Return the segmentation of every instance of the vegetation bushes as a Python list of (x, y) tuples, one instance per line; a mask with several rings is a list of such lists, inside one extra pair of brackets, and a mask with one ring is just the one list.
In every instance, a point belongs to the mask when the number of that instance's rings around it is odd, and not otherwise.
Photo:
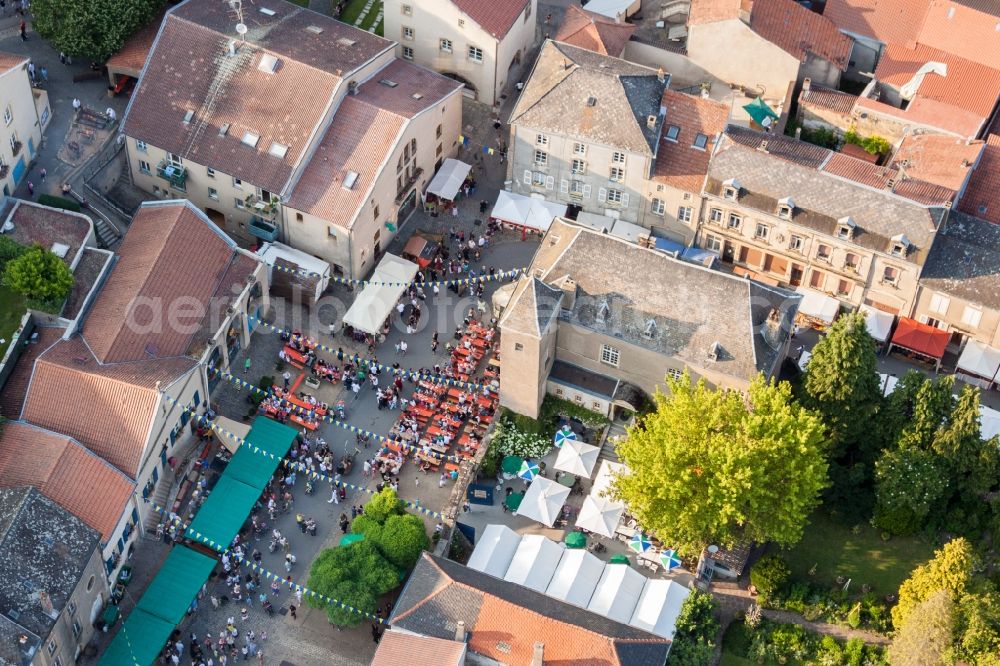
[(49, 207), (56, 208), (78, 213), (82, 211), (80, 203), (71, 199), (45, 194), (40, 194), (37, 200), (38, 203)]
[(708, 666), (713, 663), (715, 648), (714, 642), (719, 629), (719, 624), (715, 616), (716, 602), (711, 594), (694, 589), (685, 600), (680, 612), (675, 622), (675, 632), (671, 648), (669, 661), (672, 666)]
[(862, 137), (853, 126), (844, 134), (844, 142), (850, 144), (856, 145), (862, 148), (871, 155), (887, 155), (892, 147), (888, 140), (878, 135), (873, 135), (866, 137)]
[(764, 603), (784, 586), (791, 574), (789, 567), (781, 558), (775, 555), (769, 555), (762, 558), (752, 566), (750, 576), (751, 583), (756, 589), (761, 598), (761, 602)]
[(760, 620), (756, 627), (751, 627), (740, 621), (730, 626), (723, 641), (723, 658), (721, 663), (725, 665), (729, 656), (742, 657), (754, 663), (767, 665), (794, 663), (816, 664), (824, 666), (882, 666), (887, 664), (883, 650), (877, 646), (867, 645), (858, 638), (842, 642), (830, 636), (818, 636), (797, 625), (781, 624), (766, 620)]
[(85, 57), (101, 63), (120, 49), (131, 35), (150, 21), (164, 4), (162, 0), (93, 0), (68, 2), (64, 0), (33, 0), (31, 4), (33, 29), (50, 42), (55, 49), (73, 56)]
[(15, 252), (9, 245), (2, 251), (6, 257), (13, 252), (17, 255), (7, 260), (3, 268), (3, 283), (13, 291), (25, 297), (28, 301), (30, 306), (47, 311), (58, 311), (69, 294), (73, 284), (73, 275), (64, 261), (54, 254), (38, 245), (27, 248), (21, 252)]

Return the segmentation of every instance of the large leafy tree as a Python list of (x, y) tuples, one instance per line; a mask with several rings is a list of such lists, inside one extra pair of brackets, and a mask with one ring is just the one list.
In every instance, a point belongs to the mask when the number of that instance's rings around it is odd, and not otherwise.
[(877, 498), (874, 519), (878, 526), (895, 534), (909, 534), (917, 532), (926, 522), (929, 515), (939, 507), (941, 501), (948, 489), (948, 480), (941, 463), (933, 453), (916, 448), (901, 448), (887, 451), (876, 465)]
[(430, 544), (423, 519), (418, 516), (406, 513), (403, 504), (392, 488), (386, 488), (375, 496), (366, 506), (365, 513), (356, 517), (352, 523), (352, 531), (364, 534), (367, 540), (371, 541), (385, 558), (400, 569), (408, 569), (415, 564), (422, 551), (428, 548)]
[(824, 425), (818, 416), (794, 402), (788, 383), (775, 384), (758, 377), (750, 386), (748, 395), (709, 388), (702, 380), (693, 385), (687, 373), (677, 379), (667, 378), (669, 395), (656, 394), (656, 410), (641, 421), (618, 446), (618, 454), (631, 471), (615, 481), (615, 493), (625, 502), (641, 524), (665, 542), (685, 553), (695, 554), (708, 543), (731, 547), (742, 541), (774, 541), (787, 546), (800, 540), (808, 515), (817, 506), (819, 493), (826, 482)]
[(54, 48), (73, 56), (84, 57), (102, 62), (120, 49), (127, 39), (138, 29), (150, 21), (163, 4), (163, 0), (32, 0), (33, 28), (43, 37), (51, 42)]
[(925, 600), (918, 604), (905, 623), (898, 629), (888, 653), (888, 659), (891, 666), (933, 666), (951, 663), (950, 656), (955, 624), (953, 603), (950, 594), (945, 590), (937, 590)]
[(909, 578), (902, 583), (897, 604), (892, 610), (893, 623), (897, 629), (901, 628), (918, 605), (939, 590), (947, 591), (954, 602), (961, 602), (969, 591), (973, 578), (973, 572), (977, 564), (977, 557), (970, 543), (964, 537), (947, 542), (941, 549), (936, 551), (933, 559), (915, 569)]
[(331, 603), (326, 599), (311, 594), (306, 597), (306, 603), (315, 608), (324, 608), (330, 623), (338, 626), (351, 627), (359, 624), (366, 619), (365, 614), (375, 614), (379, 596), (395, 588), (400, 583), (397, 569), (381, 555), (374, 545), (365, 540), (348, 545), (324, 550), (313, 562), (307, 586), (310, 590), (335, 600), (338, 603)]
[(30, 299), (48, 302), (62, 301), (69, 293), (73, 284), (73, 275), (64, 261), (48, 250), (36, 245), (30, 248), (6, 264), (3, 276), (4, 283), (13, 290)]

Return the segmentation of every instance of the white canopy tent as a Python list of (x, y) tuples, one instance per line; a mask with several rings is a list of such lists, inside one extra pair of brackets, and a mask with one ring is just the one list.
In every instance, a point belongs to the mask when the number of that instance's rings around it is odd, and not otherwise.
[(879, 374), (880, 386), (885, 397), (889, 395), (894, 391), (898, 381), (897, 377), (888, 374), (881, 373)]
[(647, 578), (626, 564), (607, 564), (587, 608), (591, 611), (627, 625), (633, 615)]
[(599, 447), (576, 440), (569, 440), (560, 448), (554, 465), (554, 469), (581, 476), (590, 477), (593, 473), (600, 451)]
[(603, 573), (605, 566), (604, 562), (588, 551), (581, 549), (565, 549), (557, 567), (545, 592), (546, 595), (580, 607), (586, 608)]
[(545, 477), (536, 477), (531, 483), (522, 500), (516, 514), (523, 516), (552, 527), (559, 516), (563, 505), (570, 492), (570, 488), (561, 485)]
[(805, 372), (812, 354), (809, 350), (803, 350), (797, 362), (800, 371)]
[(826, 325), (832, 324), (839, 312), (840, 306), (839, 301), (820, 292), (808, 288), (798, 287), (795, 291), (803, 296), (799, 306), (799, 314), (819, 321)]
[[(248, 436), (251, 430), (251, 425), (239, 422), (220, 415), (216, 415), (215, 424), (218, 428), (213, 430), (218, 437), (222, 445), (231, 453), (235, 453), (242, 443)], [(230, 433), (236, 436), (236, 438), (221, 435), (224, 433)]]
[(576, 522), (577, 527), (611, 538), (614, 538), (615, 531), (620, 522), (625, 507), (623, 503), (610, 500), (594, 494), (590, 494), (585, 497)]
[(504, 577), (519, 546), (522, 537), (510, 528), (500, 524), (488, 524), (479, 539), (467, 565), (470, 568), (500, 578)]
[(1000, 371), (1000, 351), (975, 340), (969, 339), (957, 363), (956, 371), (973, 379), (980, 377), (981, 381), (971, 381), (982, 388), (986, 388), (997, 376)]
[(628, 623), (632, 626), (648, 631), (663, 638), (672, 639), (675, 631), (675, 623), (684, 601), (690, 595), (690, 590), (673, 581), (657, 579), (647, 579), (632, 616)]
[(506, 581), (522, 585), (536, 591), (544, 593), (549, 585), (563, 555), (564, 547), (552, 540), (544, 536), (536, 534), (523, 535), (504, 577)]
[(575, 221), (579, 225), (591, 229), (600, 233), (609, 233), (617, 220), (603, 215), (582, 211), (579, 212)]
[(344, 316), (343, 323), (373, 335), (379, 331), (387, 317), (391, 314), (398, 300), (413, 280), (418, 270), (418, 265), (388, 252), (378, 264), (369, 282), (355, 300)]
[(437, 196), (442, 199), (453, 201), (461, 190), (463, 184), (471, 169), (471, 165), (449, 157), (444, 162), (435, 175), (428, 186), (426, 192)]
[(521, 195), (505, 191), (500, 191), (490, 216), (501, 221), (541, 232), (545, 232), (551, 224), (553, 218), (566, 216), (566, 205), (550, 202), (534, 197)]
[(607, 460), (603, 461), (591, 488), (590, 495), (597, 497), (602, 495), (604, 491), (609, 489), (615, 476), (628, 472), (627, 466), (621, 463), (616, 463)]
[(867, 328), (872, 337), (879, 343), (883, 343), (888, 340), (895, 318), (891, 313), (882, 311), (863, 303), (858, 310), (864, 314)]
[(981, 428), (981, 435), (984, 439), (988, 439), (996, 435), (1000, 435), (1000, 412), (991, 408), (984, 406), (980, 406)]

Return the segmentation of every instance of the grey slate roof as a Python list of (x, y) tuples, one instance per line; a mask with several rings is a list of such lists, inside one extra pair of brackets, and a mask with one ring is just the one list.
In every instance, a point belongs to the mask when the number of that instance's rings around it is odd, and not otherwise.
[[(572, 310), (561, 310), (560, 319), (665, 355), (676, 357), (695, 367), (708, 367), (748, 381), (761, 372), (770, 377), (785, 339), (789, 336), (801, 297), (794, 293), (688, 263), (667, 255), (557, 219), (553, 223), (546, 238), (557, 239), (550, 253), (537, 253), (531, 269), (545, 269), (543, 280), (552, 283), (569, 276), (577, 283), (578, 291)], [(720, 350), (717, 360), (709, 360), (709, 352), (717, 342)]]
[(791, 196), (795, 205), (792, 221), (826, 235), (836, 236), (839, 218), (851, 217), (857, 225), (853, 240), (857, 245), (881, 252), (889, 252), (891, 237), (904, 234), (914, 246), (907, 256), (907, 260), (920, 265), (925, 260), (937, 228), (947, 212), (944, 207), (928, 207), (884, 190), (879, 190), (821, 170), (815, 165), (819, 155), (809, 147), (796, 152), (789, 149), (790, 158), (771, 150), (784, 150), (785, 140), (768, 141), (767, 152), (749, 147), (731, 139), (728, 132), (710, 163), (705, 189), (710, 194), (721, 196), (724, 181), (735, 177), (741, 187), (739, 204), (773, 216), (776, 212), (778, 199)]
[[(510, 123), (546, 132), (561, 134), (650, 156), (654, 155), (663, 120), (660, 114), (661, 100), (669, 79), (659, 80), (657, 70), (562, 43), (547, 41), (543, 46), (530, 76), (511, 115)], [(658, 117), (652, 129), (646, 124), (649, 115)], [(588, 98), (596, 100), (592, 107), (588, 105)]]
[(1000, 308), (1000, 226), (953, 210), (943, 230), (938, 234), (921, 273), (920, 284), (926, 288), (945, 293), (986, 307)]
[[(0, 490), (0, 614), (6, 617), (0, 628), (0, 661), (7, 660), (17, 664), (27, 663), (16, 636), (26, 633), (44, 640), (75, 589), (86, 566), (99, 544), (100, 534), (34, 488), (20, 487)], [(45, 613), (41, 599), (46, 594), (52, 604), (53, 614)], [(13, 646), (8, 641), (8, 631), (15, 631)]]
[(594, 395), (602, 396), (611, 399), (617, 396), (617, 390), (621, 382), (618, 380), (557, 359), (553, 363), (549, 375), (550, 380), (584, 390)]
[[(560, 623), (565, 627), (561, 638), (570, 643), (573, 639), (572, 631), (582, 631), (590, 635), (596, 634), (611, 641), (620, 664), (631, 666), (664, 666), (669, 648), (669, 641), (639, 629), (615, 621), (540, 593), (526, 587), (470, 569), (463, 565), (425, 552), (417, 563), (398, 600), (389, 619), (394, 627), (429, 636), (454, 639), (456, 622), (464, 621), (470, 637), (470, 651), (487, 643), (496, 643), (501, 637), (477, 635), (477, 623), (480, 613), (488, 613), (488, 596), (521, 608), (525, 612), (509, 618), (512, 634), (529, 645), (545, 637), (531, 634), (531, 619), (540, 615)], [(579, 661), (590, 659), (597, 663), (597, 656), (580, 654)], [(566, 659), (550, 663), (569, 663)]]

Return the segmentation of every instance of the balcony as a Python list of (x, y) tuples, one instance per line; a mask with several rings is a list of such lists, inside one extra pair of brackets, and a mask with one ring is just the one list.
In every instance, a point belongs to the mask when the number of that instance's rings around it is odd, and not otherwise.
[(245, 201), (247, 206), (251, 208), (254, 214), (262, 220), (271, 221), (275, 220), (277, 212), (277, 202), (273, 200), (267, 201), (263, 200), (255, 194), (250, 194)]
[(170, 163), (164, 159), (157, 166), (157, 175), (168, 182), (173, 187), (180, 190), (185, 190), (187, 174), (186, 167)]
[(405, 199), (423, 172), (422, 168), (418, 168), (414, 169), (411, 175), (404, 183), (402, 188), (398, 190), (395, 202), (398, 205)]
[(12, 153), (13, 157), (17, 157), (17, 156), (21, 151), (23, 147), (23, 143), (19, 141), (14, 141), (11, 145), (12, 149)]
[(256, 215), (250, 218), (248, 229), (250, 234), (267, 242), (272, 242), (277, 240), (279, 236), (279, 229), (277, 225)]

